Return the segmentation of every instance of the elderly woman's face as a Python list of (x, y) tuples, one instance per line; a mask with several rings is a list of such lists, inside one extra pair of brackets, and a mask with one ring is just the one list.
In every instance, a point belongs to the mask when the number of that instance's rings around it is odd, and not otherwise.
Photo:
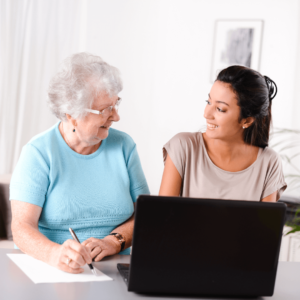
[[(94, 145), (107, 138), (109, 131), (109, 129), (113, 122), (116, 122), (120, 120), (120, 117), (117, 111), (113, 108), (109, 116), (105, 117), (101, 114), (97, 115), (98, 114), (88, 113), (83, 119), (75, 121), (77, 124), (76, 129), (77, 135), (81, 141), (86, 143), (89, 145)], [(94, 102), (91, 109), (101, 111), (106, 108), (110, 106), (114, 106), (118, 100), (118, 96), (110, 96), (106, 93), (102, 93)]]

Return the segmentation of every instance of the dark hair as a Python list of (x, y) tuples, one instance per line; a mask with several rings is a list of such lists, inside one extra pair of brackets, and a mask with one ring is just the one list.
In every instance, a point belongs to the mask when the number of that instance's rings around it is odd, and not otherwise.
[(237, 97), (237, 103), (240, 108), (240, 112), (239, 121), (249, 117), (254, 117), (254, 123), (249, 127), (244, 129), (244, 134), (243, 136), (245, 143), (264, 148), (268, 146), (270, 126), (272, 117), (271, 112), (272, 101), (277, 93), (277, 87), (274, 81), (272, 81), (268, 76), (263, 76), (258, 72), (249, 68), (241, 66), (230, 66), (219, 73), (216, 80), (229, 84)]

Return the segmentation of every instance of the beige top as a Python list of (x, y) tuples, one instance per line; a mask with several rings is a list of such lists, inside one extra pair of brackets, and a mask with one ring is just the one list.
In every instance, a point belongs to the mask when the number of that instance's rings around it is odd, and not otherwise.
[(163, 152), (164, 163), (168, 153), (183, 180), (181, 196), (188, 197), (236, 200), (243, 200), (260, 201), (277, 190), (277, 201), (287, 186), (284, 178), (280, 156), (273, 150), (268, 147), (259, 149), (258, 155), (256, 161), (250, 166), (242, 171), (234, 172), (225, 171), (216, 166), (211, 160), (206, 150), (202, 134), (201, 132), (192, 133), (184, 132), (176, 135), (167, 143), (164, 145)]

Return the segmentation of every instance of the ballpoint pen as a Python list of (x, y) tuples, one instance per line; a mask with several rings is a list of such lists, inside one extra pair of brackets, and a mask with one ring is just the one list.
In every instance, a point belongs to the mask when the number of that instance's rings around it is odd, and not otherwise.
[[(69, 228), (69, 230), (74, 240), (78, 242), (79, 244), (80, 242), (79, 240), (72, 228)], [(89, 264), (88, 265), (94, 275), (97, 276), (97, 274), (92, 264), (93, 263)]]

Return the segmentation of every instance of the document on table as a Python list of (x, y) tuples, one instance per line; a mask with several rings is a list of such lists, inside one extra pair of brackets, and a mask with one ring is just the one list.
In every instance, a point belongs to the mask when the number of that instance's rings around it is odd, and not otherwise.
[(87, 265), (83, 266), (84, 272), (80, 274), (72, 274), (64, 272), (53, 267), (43, 262), (33, 258), (25, 254), (7, 254), (8, 257), (29, 277), (35, 284), (40, 283), (48, 283), (71, 282), (79, 282), (102, 281), (109, 281), (114, 279), (109, 277), (94, 267), (96, 271), (98, 276), (95, 276), (91, 271)]

